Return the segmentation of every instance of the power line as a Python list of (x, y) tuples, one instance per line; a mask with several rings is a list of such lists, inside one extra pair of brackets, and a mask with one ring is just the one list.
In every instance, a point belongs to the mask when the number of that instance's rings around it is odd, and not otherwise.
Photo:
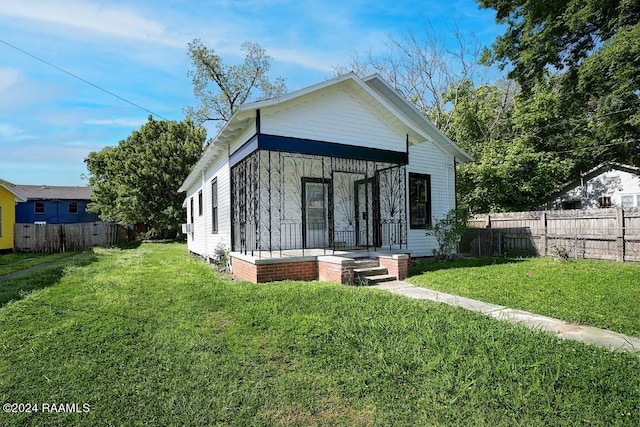
[(170, 120), (142, 106), (131, 101), (108, 90), (72, 73), (45, 60), (20, 48), (4, 40), (0, 39), (0, 42), (51, 67), (66, 74), (110, 95), (123, 101), (133, 106), (160, 118), (164, 120)]

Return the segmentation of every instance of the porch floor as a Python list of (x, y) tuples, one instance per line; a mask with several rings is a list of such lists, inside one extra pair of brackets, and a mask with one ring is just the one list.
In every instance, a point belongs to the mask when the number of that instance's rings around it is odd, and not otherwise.
[(301, 249), (277, 251), (253, 251), (253, 255), (248, 250), (246, 254), (243, 252), (230, 252), (230, 256), (246, 260), (273, 260), (276, 262), (281, 259), (290, 262), (309, 260), (315, 260), (320, 256), (335, 256), (349, 258), (374, 258), (383, 255), (406, 254), (407, 250), (369, 250), (365, 249), (351, 250), (334, 250), (330, 248), (325, 249), (321, 248), (310, 248), (308, 249)]

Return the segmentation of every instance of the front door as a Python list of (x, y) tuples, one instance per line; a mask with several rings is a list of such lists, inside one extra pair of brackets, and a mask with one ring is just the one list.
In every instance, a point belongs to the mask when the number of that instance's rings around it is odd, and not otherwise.
[(303, 178), (303, 192), (302, 196), (303, 212), (303, 244), (304, 248), (324, 248), (330, 246), (329, 235), (329, 223), (331, 219), (329, 215), (331, 202), (331, 184), (330, 180), (319, 178)]
[(355, 181), (355, 188), (354, 192), (356, 221), (355, 220), (356, 234), (356, 246), (365, 247), (373, 246), (375, 241), (375, 226), (378, 216), (376, 212), (374, 200), (374, 184), (375, 182), (373, 178), (366, 179)]

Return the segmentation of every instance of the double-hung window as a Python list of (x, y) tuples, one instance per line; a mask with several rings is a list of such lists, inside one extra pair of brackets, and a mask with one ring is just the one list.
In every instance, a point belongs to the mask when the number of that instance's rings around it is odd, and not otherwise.
[(621, 207), (633, 207), (634, 205), (634, 196), (632, 195), (622, 195), (621, 198)]
[(409, 188), (410, 220), (410, 228), (415, 229), (423, 229), (432, 223), (431, 216), (431, 190), (430, 175), (414, 173), (409, 173)]
[(212, 216), (212, 233), (218, 233), (218, 193), (217, 180), (218, 179), (214, 178), (211, 183), (211, 194)]

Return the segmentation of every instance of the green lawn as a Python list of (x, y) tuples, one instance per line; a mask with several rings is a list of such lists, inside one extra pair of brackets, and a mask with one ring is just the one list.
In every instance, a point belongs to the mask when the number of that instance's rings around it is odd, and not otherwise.
[(13, 272), (48, 263), (56, 262), (63, 259), (71, 257), (78, 254), (77, 252), (66, 252), (62, 253), (47, 254), (43, 253), (11, 253), (0, 255), (0, 276), (3, 276)]
[(425, 262), (411, 269), (409, 283), (437, 290), (562, 319), (568, 321), (609, 329), (629, 335), (640, 337), (640, 263), (618, 263), (594, 260), (578, 260), (559, 262), (546, 258), (533, 258), (515, 259), (496, 258), (492, 259), (469, 259), (452, 262)]
[[(96, 259), (95, 253), (89, 251), (81, 253), (75, 253), (57, 254), (33, 258), (24, 258), (24, 262), (6, 264), (5, 267), (13, 267), (10, 272), (15, 272), (21, 269), (14, 267), (21, 264), (25, 268), (34, 267), (38, 266), (38, 269), (27, 274), (21, 274), (10, 279), (0, 281), (0, 307), (12, 301), (20, 300), (34, 291), (48, 287), (58, 282), (62, 277), (67, 269), (72, 266), (86, 265)], [(25, 267), (25, 263), (30, 264)]]
[(374, 289), (323, 283), (291, 282), (261, 285), (229, 281), (186, 253), (185, 246), (177, 244), (144, 244), (135, 249), (95, 250), (97, 259), (87, 264), (68, 266), (63, 275), (19, 300), (0, 307), (0, 402), (90, 405), (87, 413), (0, 414), (1, 426), (92, 426), (96, 425), (139, 426), (307, 426), (524, 425), (640, 425), (640, 358), (633, 354), (617, 353), (490, 319), (483, 315), (427, 301), (412, 300)]

